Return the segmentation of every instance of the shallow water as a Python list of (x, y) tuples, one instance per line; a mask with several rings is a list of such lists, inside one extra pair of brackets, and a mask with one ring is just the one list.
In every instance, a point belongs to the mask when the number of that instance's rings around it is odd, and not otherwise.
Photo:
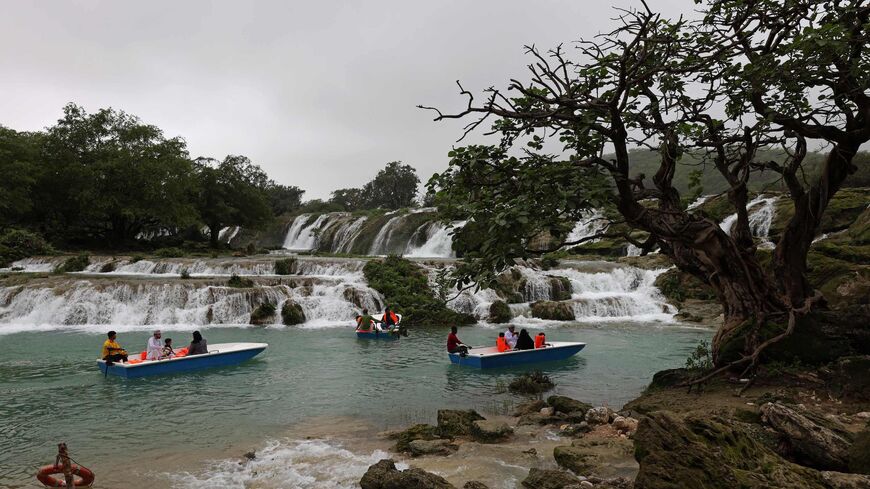
[[(91, 359), (97, 358), (103, 337), (94, 333), (54, 331), (0, 335), (0, 460), (0, 487), (30, 487), (36, 467), (53, 461), (58, 441), (68, 442), (74, 458), (95, 469), (102, 480), (124, 480), (124, 474), (149, 472), (155, 474), (183, 470), (204, 471), (201, 460), (239, 456), (238, 446), (263, 447), (287, 433), (288, 427), (319, 417), (360, 417), (377, 429), (395, 428), (414, 422), (433, 422), (437, 408), (474, 408), (489, 415), (507, 412), (520, 398), (505, 391), (505, 386), (521, 369), (482, 371), (451, 365), (444, 351), (447, 327), (412, 331), (411, 336), (395, 342), (357, 340), (349, 327), (324, 329), (227, 327), (201, 329), (211, 344), (235, 341), (269, 342), (270, 347), (257, 358), (239, 366), (183, 375), (127, 380), (102, 376)], [(547, 327), (550, 341), (585, 341), (589, 346), (572, 359), (538, 366), (557, 383), (556, 392), (594, 403), (619, 407), (638, 394), (657, 370), (681, 366), (691, 349), (701, 340), (710, 338), (711, 330), (684, 328), (670, 323), (610, 322), (597, 325), (586, 323)], [(468, 344), (493, 344), (496, 331), (489, 325), (460, 328), (459, 337)], [(147, 341), (147, 332), (119, 333), (119, 342), (130, 351), (138, 351)], [(173, 337), (177, 347), (187, 343), (190, 333), (164, 329), (164, 337)], [(324, 448), (311, 443), (300, 447), (316, 452)], [(188, 485), (180, 475), (171, 485)], [(277, 453), (285, 448), (268, 445)], [(371, 455), (359, 459), (367, 463)]]

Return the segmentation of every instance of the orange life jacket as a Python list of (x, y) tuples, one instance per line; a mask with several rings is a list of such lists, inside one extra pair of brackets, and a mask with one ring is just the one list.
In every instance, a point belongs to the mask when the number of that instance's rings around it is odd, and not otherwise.
[(510, 350), (510, 348), (506, 341), (504, 337), (498, 337), (496, 341), (497, 341), (497, 348), (498, 352), (504, 352)]
[(544, 346), (545, 340), (545, 335), (544, 335), (540, 333), (535, 337), (535, 348), (541, 348)]
[[(392, 324), (398, 324), (398, 318), (396, 314), (392, 311), (389, 312), (389, 313), (392, 320)], [(382, 317), (382, 321), (386, 323), (387, 318), (387, 314), (385, 313)]]

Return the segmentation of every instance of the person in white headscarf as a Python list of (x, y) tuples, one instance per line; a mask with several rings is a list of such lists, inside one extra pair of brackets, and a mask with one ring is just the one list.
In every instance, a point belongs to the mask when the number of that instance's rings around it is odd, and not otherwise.
[(164, 345), (161, 339), (162, 334), (160, 330), (155, 330), (152, 336), (148, 340), (146, 351), (146, 360), (158, 360), (162, 358), (162, 353)]

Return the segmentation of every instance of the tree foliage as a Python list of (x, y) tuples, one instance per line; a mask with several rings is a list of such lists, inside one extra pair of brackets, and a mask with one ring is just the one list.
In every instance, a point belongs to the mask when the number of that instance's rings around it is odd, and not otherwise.
[(387, 164), (384, 169), (380, 170), (373, 180), (367, 183), (361, 188), (351, 188), (339, 189), (333, 192), (331, 197), (330, 202), (340, 205), (347, 211), (376, 208), (395, 210), (400, 208), (413, 206), (420, 181), (414, 168), (399, 161), (395, 161)]
[[(870, 138), (870, 55), (868, 47), (870, 6), (861, 1), (773, 0), (752, 1), (706, 0), (700, 20), (666, 19), (648, 9), (623, 11), (615, 31), (576, 44), (576, 53), (569, 54), (560, 46), (546, 53), (527, 46), (531, 61), (528, 80), (511, 79), (507, 91), (490, 87), (481, 103), (459, 84), (468, 105), (456, 114), (437, 111), (436, 120), (470, 117), (464, 135), (491, 122), (488, 133), (501, 137), (496, 147), (472, 146), (451, 151), (450, 169), (429, 181), (449, 219), (469, 219), (484, 231), (458, 271), (460, 284), (488, 278), (516, 259), (542, 252), (535, 237), (550, 234), (560, 245), (569, 221), (607, 200), (627, 227), (649, 234), (642, 249), (661, 248), (679, 267), (714, 287), (727, 317), (712, 346), (717, 364), (729, 363), (715, 354), (745, 320), (787, 315), (788, 330), (764, 343), (747, 327), (746, 355), (733, 364), (754, 366), (762, 348), (788, 334), (797, 317), (821, 301), (806, 281), (806, 255), (828, 202), (855, 168), (857, 150)], [(762, 173), (775, 173), (791, 196), (795, 212), (774, 252), (771, 270), (761, 266), (748, 222), (748, 185)], [(687, 209), (673, 178), (689, 153), (717, 171), (727, 184), (727, 195), (738, 217), (729, 234), (708, 218)], [(808, 140), (827, 145), (828, 155), (814, 177), (805, 168)], [(645, 148), (658, 156), (652, 176), (633, 171), (633, 148)], [(784, 154), (778, 162), (762, 157), (768, 147)], [(551, 140), (563, 148), (556, 156), (547, 153)]]

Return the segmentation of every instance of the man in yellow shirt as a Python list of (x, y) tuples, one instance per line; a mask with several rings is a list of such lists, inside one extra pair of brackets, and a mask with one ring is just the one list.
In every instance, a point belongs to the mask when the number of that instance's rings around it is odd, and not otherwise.
[(108, 338), (104, 343), (102, 349), (102, 358), (109, 364), (116, 362), (127, 362), (128, 358), (128, 354), (116, 341), (116, 331), (108, 331)]

